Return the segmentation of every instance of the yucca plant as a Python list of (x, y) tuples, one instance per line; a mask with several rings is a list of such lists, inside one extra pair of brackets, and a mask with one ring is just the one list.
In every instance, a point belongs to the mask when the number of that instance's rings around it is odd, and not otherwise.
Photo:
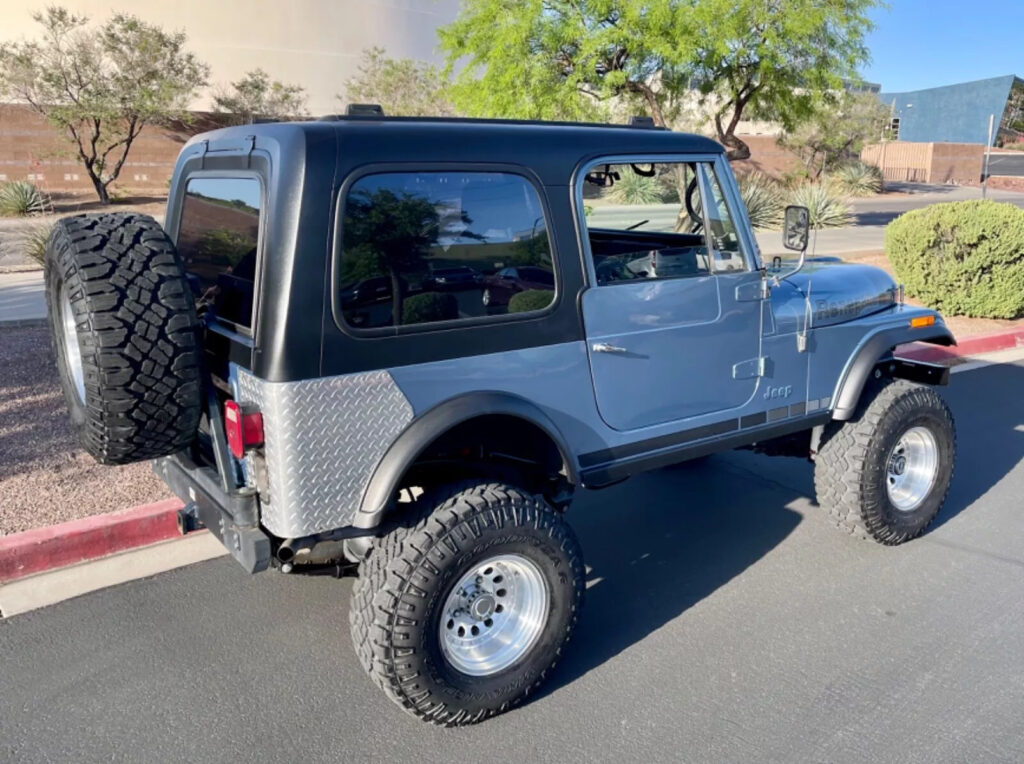
[(881, 171), (878, 167), (860, 162), (853, 162), (842, 167), (834, 174), (833, 179), (836, 185), (845, 193), (854, 196), (865, 196), (882, 192), (884, 188), (884, 183)]
[(50, 210), (51, 204), (48, 196), (34, 184), (28, 181), (11, 181), (0, 184), (0, 216), (20, 217), (44, 214)]
[(660, 182), (654, 177), (645, 177), (630, 171), (622, 170), (620, 179), (616, 181), (609, 194), (611, 199), (621, 204), (636, 205), (651, 205), (663, 203), (664, 198), (664, 190)]
[(751, 172), (737, 178), (740, 194), (746, 208), (752, 228), (759, 230), (780, 228), (785, 205), (785, 191), (778, 182), (759, 172)]
[(814, 229), (837, 227), (842, 227), (851, 224), (852, 212), (845, 198), (837, 194), (825, 184), (806, 183), (794, 189), (790, 195), (789, 204), (806, 207), (809, 211), (810, 225)]
[(21, 251), (24, 255), (40, 265), (44, 264), (46, 249), (53, 228), (52, 224), (42, 223), (18, 232), (14, 237), (14, 248)]

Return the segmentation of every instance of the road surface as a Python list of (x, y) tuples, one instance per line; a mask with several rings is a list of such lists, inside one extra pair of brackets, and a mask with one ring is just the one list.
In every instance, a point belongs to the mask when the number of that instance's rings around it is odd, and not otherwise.
[(991, 153), (989, 163), (989, 176), (1024, 176), (1024, 152), (1008, 152), (1006, 153)]
[(842, 535), (810, 504), (811, 478), (806, 463), (739, 452), (714, 457), (701, 468), (683, 466), (643, 476), (602, 492), (584, 493), (569, 511), (590, 564), (587, 601), (575, 640), (546, 690), (522, 708), (472, 728), (446, 731), (422, 725), (388, 702), (358, 668), (346, 631), (351, 580), (247, 574), (226, 558), (106, 590), (0, 622), (0, 761), (254, 762), (259, 761), (674, 761), (983, 762), (1024, 760), (1024, 563), (1021, 512), (1024, 489), (1024, 364), (987, 367), (955, 375), (947, 393), (958, 422), (960, 459), (950, 497), (936, 527), (925, 538), (891, 549)]

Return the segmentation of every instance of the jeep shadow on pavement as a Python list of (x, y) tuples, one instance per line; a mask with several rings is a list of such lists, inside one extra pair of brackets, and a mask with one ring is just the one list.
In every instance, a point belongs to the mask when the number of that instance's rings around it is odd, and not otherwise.
[[(46, 256), (46, 291), (63, 391), (82, 444), (97, 460), (110, 465), (154, 458), (157, 472), (184, 501), (182, 528), (207, 527), (248, 571), (358, 573), (349, 617), (356, 653), (371, 678), (403, 709), (435, 724), (477, 722), (517, 704), (544, 681), (568, 641), (583, 606), (583, 550), (564, 517), (577, 487), (606, 488), (644, 471), (739, 447), (812, 460), (818, 500), (841, 528), (888, 545), (922, 534), (944, 502), (954, 462), (953, 418), (934, 386), (948, 382), (948, 370), (893, 357), (894, 348), (909, 341), (955, 342), (937, 312), (906, 305), (886, 273), (866, 266), (805, 259), (809, 216), (804, 208), (787, 208), (784, 238), (799, 260), (763, 264), (729, 165), (718, 143), (635, 121), (627, 126), (387, 117), (365, 106), (350, 115), (311, 122), (249, 125), (198, 135), (180, 153), (171, 186), (165, 227), (132, 213), (67, 217), (57, 224)], [(636, 175), (679, 202), (677, 216), (659, 223), (616, 202), (615, 185)]]

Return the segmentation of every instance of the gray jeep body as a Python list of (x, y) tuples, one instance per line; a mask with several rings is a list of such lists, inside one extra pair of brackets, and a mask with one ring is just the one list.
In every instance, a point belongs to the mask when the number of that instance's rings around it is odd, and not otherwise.
[[(500, 455), (504, 469), (523, 469), (556, 506), (565, 504), (574, 486), (600, 488), (646, 470), (735, 447), (786, 442), (797, 433), (807, 452), (815, 427), (852, 417), (868, 376), (881, 373), (941, 384), (946, 376), (930, 366), (893, 360), (893, 348), (913, 340), (950, 345), (954, 339), (937, 313), (903, 304), (893, 280), (874, 267), (811, 261), (796, 275), (776, 281), (762, 262), (733, 177), (719, 145), (702, 137), (644, 128), (484, 121), (352, 117), (320, 122), (254, 125), (212, 132), (192, 139), (180, 154), (170, 192), (165, 230), (177, 238), (184, 190), (189, 179), (211, 177), (258, 178), (263, 208), (251, 332), (208, 321), (207, 363), (223, 394), (263, 416), (265, 443), (237, 461), (225, 450), (217, 416), (210, 416), (202, 447), (157, 461), (157, 471), (250, 571), (266, 568), (277, 549), (377, 534), (417, 468), (457, 470), (451, 454)], [(555, 298), (550, 308), (516, 315), (373, 329), (349, 327), (341, 316), (339, 265), (341, 207), (351, 184), (370, 173), (434, 171), (500, 171), (524, 177), (541, 199), (555, 274)], [(584, 215), (583, 184), (586, 173), (596, 165), (684, 160), (713, 162), (738, 225), (745, 269), (691, 278), (598, 286)], [(934, 317), (925, 328), (911, 328), (912, 317)]]

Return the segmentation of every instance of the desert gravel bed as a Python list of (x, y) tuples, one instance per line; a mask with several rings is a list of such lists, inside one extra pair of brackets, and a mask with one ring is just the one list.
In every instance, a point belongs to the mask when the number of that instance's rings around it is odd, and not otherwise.
[(55, 368), (48, 327), (0, 328), (0, 536), (33, 528), (127, 508), (169, 497), (170, 493), (146, 463), (115, 467), (99, 465), (78, 447), (72, 436)]

